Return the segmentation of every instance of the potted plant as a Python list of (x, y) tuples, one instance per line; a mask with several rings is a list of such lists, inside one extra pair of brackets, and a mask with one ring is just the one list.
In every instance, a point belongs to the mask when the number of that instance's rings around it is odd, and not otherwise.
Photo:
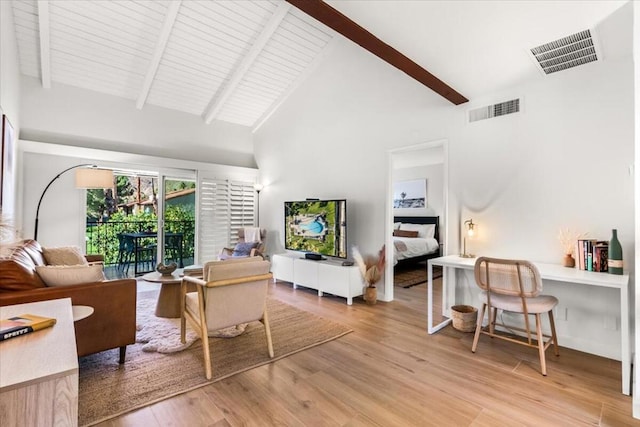
[(385, 259), (385, 246), (383, 245), (377, 256), (369, 255), (362, 256), (357, 247), (353, 246), (353, 257), (361, 273), (363, 280), (366, 285), (364, 292), (364, 300), (371, 305), (377, 303), (377, 290), (376, 285), (380, 280), (384, 271)]

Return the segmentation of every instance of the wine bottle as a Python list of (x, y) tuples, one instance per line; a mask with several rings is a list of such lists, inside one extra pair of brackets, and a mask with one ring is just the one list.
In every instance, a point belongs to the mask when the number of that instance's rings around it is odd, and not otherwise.
[(623, 257), (621, 245), (617, 237), (617, 230), (613, 228), (611, 239), (609, 243), (608, 256), (608, 272), (612, 274), (623, 275)]

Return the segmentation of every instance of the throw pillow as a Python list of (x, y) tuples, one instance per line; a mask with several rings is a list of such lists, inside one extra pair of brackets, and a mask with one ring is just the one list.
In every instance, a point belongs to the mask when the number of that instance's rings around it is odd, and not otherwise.
[(51, 287), (73, 285), (86, 283), (99, 282), (105, 280), (104, 272), (101, 265), (93, 265), (89, 266), (83, 265), (76, 265), (72, 266), (37, 266), (36, 271), (45, 284)]
[(260, 243), (258, 242), (239, 242), (241, 243), (237, 243), (233, 251), (232, 255), (233, 257), (242, 256), (249, 256), (252, 249), (254, 249)]
[(394, 230), (393, 235), (393, 236), (414, 238), (418, 237), (418, 231), (398, 230)]
[(434, 238), (435, 230), (435, 224), (412, 224), (402, 223), (400, 230), (418, 231), (418, 237), (425, 238)]
[(42, 248), (44, 258), (47, 264), (53, 266), (68, 265), (88, 265), (88, 262), (82, 254), (80, 248), (76, 246), (69, 246), (66, 247)]

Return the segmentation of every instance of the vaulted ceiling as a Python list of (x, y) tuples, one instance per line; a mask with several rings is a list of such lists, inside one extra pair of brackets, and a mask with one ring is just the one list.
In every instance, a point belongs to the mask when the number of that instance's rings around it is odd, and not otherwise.
[[(208, 123), (215, 119), (258, 128), (320, 63), (341, 35), (283, 0), (246, 1), (198, 0), (12, 0), (21, 73), (40, 79), (44, 88), (60, 83), (130, 99), (137, 109), (149, 104), (200, 116)], [(341, 1), (327, 0), (328, 4), (469, 98), (494, 91), (528, 78), (542, 78), (527, 55), (528, 49), (586, 29), (593, 29), (600, 21), (623, 5), (625, 1), (463, 1)], [(615, 56), (618, 45), (604, 40), (605, 57)]]
[(279, 103), (313, 67), (334, 35), (332, 31), (285, 2), (277, 1), (161, 1), (135, 0), (129, 1), (13, 0), (13, 8), (20, 59), (21, 73), (42, 79), (45, 88), (53, 82), (66, 84), (130, 99), (141, 109), (146, 103), (202, 116), (207, 122), (217, 119), (252, 127), (267, 117)]

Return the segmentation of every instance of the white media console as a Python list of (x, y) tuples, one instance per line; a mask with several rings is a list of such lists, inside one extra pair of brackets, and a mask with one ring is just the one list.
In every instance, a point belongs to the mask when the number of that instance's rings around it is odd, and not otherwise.
[(357, 266), (343, 266), (341, 261), (327, 259), (318, 261), (305, 259), (303, 254), (288, 254), (276, 254), (271, 256), (272, 272), (274, 279), (293, 283), (294, 289), (299, 286), (318, 290), (319, 297), (326, 293), (346, 298), (348, 305), (352, 305), (353, 298), (363, 294), (363, 282)]

